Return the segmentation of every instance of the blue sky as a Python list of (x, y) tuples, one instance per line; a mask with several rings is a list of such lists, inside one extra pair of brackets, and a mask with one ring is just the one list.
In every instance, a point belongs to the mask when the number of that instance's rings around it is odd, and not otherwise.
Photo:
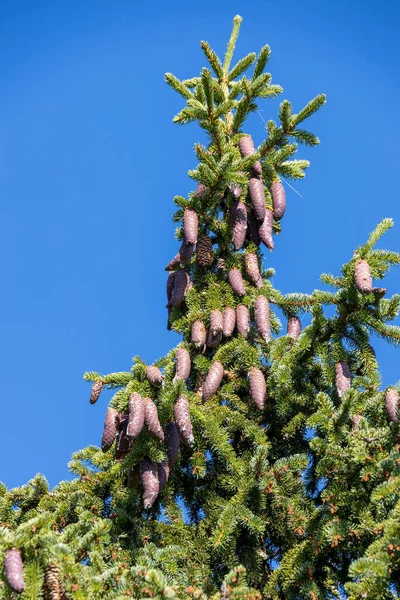
[[(0, 372), (2, 396), (0, 477), (9, 487), (20, 484), (42, 471), (53, 485), (68, 475), (66, 464), (73, 450), (99, 442), (108, 394), (93, 407), (88, 404), (90, 386), (81, 379), (85, 369), (106, 372), (129, 369), (135, 353), (152, 362), (176, 344), (178, 337), (166, 331), (164, 266), (175, 252), (172, 196), (194, 189), (186, 171), (196, 166), (192, 145), (203, 137), (195, 126), (174, 127), (171, 117), (181, 108), (182, 100), (165, 85), (162, 75), (168, 70), (182, 78), (197, 75), (204, 62), (198, 41), (206, 38), (220, 55), (224, 50), (234, 14), (244, 16), (237, 57), (268, 43), (272, 46), (271, 72), (297, 110), (318, 93), (325, 92), (329, 102), (308, 124), (321, 137), (321, 147), (301, 153), (312, 161), (306, 179), (294, 185), (303, 198), (288, 190), (288, 210), (274, 253), (268, 255), (265, 264), (276, 268), (275, 285), (283, 291), (313, 291), (322, 272), (337, 272), (382, 217), (392, 216), (397, 224), (380, 245), (400, 251), (400, 217), (397, 163), (399, 124), (398, 33), (400, 9), (397, 2), (373, 0), (331, 1), (174, 2), (170, 3), (85, 0), (27, 2), (6, 0), (0, 4), (0, 253), (2, 260), (0, 307)], [(399, 351), (374, 341), (386, 385), (399, 379)], [(247, 127), (258, 144), (263, 138), (263, 122), (254, 114)], [(393, 270), (385, 280), (390, 294), (400, 291), (400, 270)], [(263, 118), (275, 118), (280, 100), (265, 101), (261, 107)]]

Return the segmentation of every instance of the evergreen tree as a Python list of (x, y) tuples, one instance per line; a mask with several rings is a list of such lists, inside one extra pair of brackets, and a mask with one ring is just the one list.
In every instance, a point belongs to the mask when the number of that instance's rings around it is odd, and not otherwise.
[[(167, 73), (166, 82), (183, 97), (186, 104), (173, 120), (180, 125), (195, 121), (208, 135), (209, 145), (195, 144), (197, 167), (189, 173), (198, 186), (186, 197), (176, 196), (179, 251), (168, 265), (167, 294), (168, 327), (183, 335), (181, 344), (150, 366), (137, 355), (130, 371), (102, 375), (89, 371), (84, 377), (92, 383), (91, 403), (101, 400), (102, 389), (116, 389), (106, 414), (101, 448), (91, 446), (74, 454), (69, 467), (76, 477), (51, 489), (41, 474), (19, 489), (0, 489), (0, 548), (5, 567), (0, 584), (0, 597), (59, 600), (146, 598), (281, 599), (391, 599), (400, 597), (400, 452), (398, 422), (399, 386), (382, 389), (376, 356), (369, 340), (373, 334), (397, 345), (400, 340), (400, 328), (389, 324), (399, 313), (400, 297), (385, 298), (386, 290), (371, 283), (384, 277), (390, 265), (400, 263), (399, 254), (374, 248), (393, 221), (384, 219), (337, 275), (322, 274), (321, 281), (332, 289), (284, 295), (271, 284), (272, 269), (263, 264), (262, 244), (272, 250), (287, 206), (282, 178), (301, 179), (310, 163), (294, 157), (300, 143), (315, 147), (320, 140), (302, 126), (326, 101), (320, 94), (296, 114), (286, 99), (279, 106), (279, 121), (267, 120), (265, 139), (257, 149), (244, 126), (246, 117), (257, 109), (257, 99), (276, 97), (282, 90), (265, 70), (271, 52), (268, 45), (231, 65), (241, 20), (237, 15), (223, 62), (205, 41), (200, 44), (209, 65), (196, 77), (182, 81)], [(310, 313), (311, 323), (301, 331), (300, 315)]]

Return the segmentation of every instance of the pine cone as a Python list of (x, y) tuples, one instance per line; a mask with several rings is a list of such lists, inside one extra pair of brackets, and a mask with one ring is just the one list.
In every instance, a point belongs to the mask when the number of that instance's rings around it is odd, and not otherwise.
[(173, 420), (166, 425), (165, 430), (165, 442), (168, 459), (168, 464), (171, 471), (174, 467), (177, 459), (179, 448), (179, 432), (176, 424)]
[(119, 413), (119, 429), (115, 447), (115, 457), (117, 461), (125, 457), (129, 452), (132, 446), (133, 439), (127, 436), (127, 428), (129, 420), (129, 416), (128, 413)]
[(146, 368), (146, 374), (147, 378), (152, 385), (158, 387), (162, 385), (164, 377), (163, 376), (159, 368), (154, 366), (149, 366), (147, 367)]
[(191, 360), (189, 352), (184, 348), (180, 347), (177, 351), (175, 356), (176, 362), (176, 371), (174, 379), (174, 382), (180, 380), (185, 381), (189, 377), (191, 370)]
[(201, 320), (197, 320), (192, 324), (191, 333), (191, 342), (194, 347), (198, 349), (202, 349), (206, 342), (206, 329), (204, 325)]
[(380, 299), (387, 293), (387, 289), (382, 287), (376, 287), (372, 288), (372, 292), (375, 296), (377, 301), (378, 300)]
[(144, 415), (144, 422), (147, 428), (149, 433), (154, 437), (162, 441), (165, 439), (164, 433), (159, 421), (157, 408), (152, 399), (147, 397), (143, 399), (145, 412)]
[(6, 551), (4, 564), (5, 572), (5, 576), (8, 584), (13, 591), (19, 594), (23, 592), (25, 588), (25, 584), (23, 574), (23, 565), (21, 555), (19, 549), (13, 548)]
[(232, 236), (232, 240), (235, 250), (239, 250), (243, 245), (246, 237), (247, 225), (247, 209), (244, 203), (240, 201), (236, 201), (231, 208)]
[[(247, 236), (250, 241), (258, 246), (259, 246), (261, 241), (260, 239), (259, 230), (260, 224), (257, 220), (252, 209), (248, 212), (248, 221)], [(272, 227), (272, 217), (271, 219), (271, 229)]]
[(216, 336), (217, 334), (222, 332), (223, 328), (223, 316), (220, 310), (212, 310), (210, 316), (210, 329), (212, 333), (213, 336)]
[(180, 306), (183, 302), (189, 285), (190, 281), (189, 275), (183, 269), (180, 269), (174, 272), (174, 276), (175, 274), (174, 282), (171, 294), (171, 302), (172, 306), (176, 307)]
[(99, 398), (100, 395), (102, 390), (103, 385), (102, 381), (98, 380), (94, 382), (93, 381), (90, 399), (90, 404), (95, 404)]
[(336, 388), (340, 399), (344, 394), (351, 386), (351, 373), (349, 367), (347, 363), (343, 361), (339, 361), (335, 366), (336, 378)]
[(266, 209), (265, 217), (263, 222), (259, 226), (258, 231), (259, 237), (262, 243), (268, 248), (269, 248), (271, 252), (274, 248), (274, 243), (272, 233), (272, 214), (270, 210)]
[(285, 190), (281, 181), (276, 181), (272, 183), (271, 189), (271, 193), (273, 204), (274, 209), (273, 211), (273, 215), (276, 220), (280, 220), (284, 215), (286, 208), (286, 197)]
[(363, 260), (357, 260), (355, 268), (355, 279), (358, 290), (362, 293), (372, 293), (372, 278), (371, 274), (370, 267), (367, 261)]
[(44, 597), (43, 595), (44, 600), (61, 600), (61, 593), (62, 593), (60, 581), (60, 570), (58, 566), (53, 563), (49, 563), (45, 570), (43, 587)]
[(167, 459), (162, 461), (162, 462), (157, 465), (158, 469), (159, 491), (161, 491), (165, 486), (169, 478), (170, 470)]
[(197, 240), (198, 230), (198, 216), (196, 212), (191, 208), (186, 208), (184, 212), (183, 218), (184, 234), (187, 245), (192, 245), (196, 244)]
[(226, 337), (230, 337), (233, 333), (235, 328), (236, 320), (236, 310), (231, 307), (227, 307), (223, 313), (223, 335)]
[(263, 222), (265, 218), (266, 213), (266, 209), (264, 187), (262, 182), (259, 178), (252, 177), (249, 181), (249, 194), (252, 202), (254, 213), (256, 218), (259, 222)]
[(212, 363), (203, 386), (203, 392), (202, 397), (204, 401), (208, 401), (216, 392), (220, 386), (223, 378), (224, 373), (224, 369), (222, 363), (218, 361)]
[(267, 392), (266, 384), (264, 376), (261, 370), (255, 367), (252, 367), (249, 372), (249, 376), (250, 394), (255, 404), (260, 411), (264, 409)]
[(208, 348), (214, 348), (218, 346), (222, 340), (222, 332), (220, 331), (218, 332), (214, 335), (211, 329), (212, 328), (209, 328), (207, 334), (206, 344)]
[(263, 281), (260, 274), (259, 267), (258, 258), (256, 254), (250, 252), (245, 255), (245, 267), (247, 275), (251, 282), (259, 288), (263, 286)]
[(172, 272), (168, 274), (166, 290), (167, 292), (167, 308), (171, 308), (172, 306), (172, 294), (174, 286), (176, 273)]
[(203, 196), (207, 189), (205, 185), (199, 182), (196, 190), (195, 195), (197, 198), (201, 198)]
[(301, 332), (301, 324), (300, 319), (296, 316), (291, 316), (293, 317), (289, 317), (287, 327), (287, 335), (291, 337), (295, 340), (298, 338)]
[(243, 297), (246, 293), (243, 280), (242, 275), (239, 269), (234, 268), (230, 270), (228, 278), (233, 291), (239, 296)]
[(189, 245), (183, 240), (180, 248), (178, 252), (175, 256), (165, 268), (166, 271), (171, 271), (178, 268), (185, 266), (189, 263), (194, 253), (195, 249), (195, 245)]
[[(255, 148), (254, 143), (250, 135), (246, 135), (242, 137), (239, 141), (239, 149), (242, 157), (246, 157), (250, 155), (255, 153)], [(262, 175), (262, 169), (260, 161), (256, 161), (252, 166), (253, 172), (257, 175)]]
[(236, 311), (236, 320), (238, 332), (246, 339), (250, 330), (250, 315), (249, 310), (246, 306), (241, 304), (237, 306)]
[(266, 297), (262, 295), (259, 295), (256, 301), (255, 308), (255, 321), (258, 332), (263, 339), (267, 342), (271, 341), (270, 318), (270, 308), (269, 303)]
[(145, 416), (145, 407), (143, 399), (138, 393), (135, 392), (130, 395), (129, 404), (129, 415), (126, 433), (127, 436), (133, 440), (137, 438), (141, 432), (143, 428)]
[(208, 235), (202, 234), (199, 238), (197, 245), (197, 263), (202, 267), (207, 267), (211, 265), (213, 261), (213, 257), (212, 240)]
[(354, 415), (353, 414), (352, 420), (353, 426), (355, 430), (358, 430), (360, 421), (362, 418), (362, 416), (358, 414)]
[(114, 408), (109, 408), (106, 413), (102, 438), (101, 447), (103, 452), (107, 452), (111, 447), (114, 441), (117, 431), (117, 426), (119, 421), (117, 409), (116, 411)]
[(385, 403), (387, 415), (390, 422), (398, 423), (398, 415), (399, 395), (399, 391), (395, 388), (392, 387), (387, 390), (385, 399)]
[(220, 271), (224, 271), (226, 267), (226, 263), (225, 259), (222, 258), (218, 258), (217, 261), (217, 269)]
[(159, 492), (158, 469), (156, 463), (146, 456), (141, 460), (140, 467), (140, 471), (141, 481), (144, 492), (143, 498), (144, 504), (144, 508), (147, 509), (151, 508), (154, 504), (157, 498)]
[(185, 444), (189, 447), (193, 445), (194, 441), (192, 426), (190, 418), (189, 403), (186, 397), (182, 395), (180, 395), (174, 407), (174, 413), (175, 419), (179, 432), (181, 438)]

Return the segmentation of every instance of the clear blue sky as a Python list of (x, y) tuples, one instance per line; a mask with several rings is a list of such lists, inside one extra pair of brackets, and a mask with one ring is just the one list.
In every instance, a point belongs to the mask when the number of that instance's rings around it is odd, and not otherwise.
[[(302, 153), (313, 161), (305, 180), (296, 184), (304, 199), (288, 190), (288, 212), (274, 252), (266, 260), (278, 270), (273, 283), (284, 291), (311, 291), (319, 285), (320, 272), (336, 272), (382, 217), (392, 216), (398, 226), (387, 235), (382, 245), (400, 251), (400, 218), (398, 176), (399, 100), (398, 41), (400, 6), (395, 0), (281, 1), (146, 2), (87, 0), (3, 1), (0, 6), (0, 245), (1, 267), (0, 323), (1, 437), (0, 479), (12, 487), (43, 471), (52, 485), (68, 475), (66, 463), (74, 450), (100, 441), (107, 394), (93, 407), (88, 404), (90, 386), (81, 379), (85, 369), (106, 372), (130, 369), (132, 356), (138, 353), (149, 363), (169, 350), (179, 338), (166, 330), (164, 266), (175, 252), (172, 196), (194, 189), (186, 171), (196, 165), (192, 145), (202, 137), (194, 125), (180, 128), (171, 123), (182, 102), (163, 82), (163, 72), (170, 71), (182, 78), (196, 75), (205, 62), (198, 41), (206, 38), (219, 53), (223, 53), (235, 13), (244, 17), (237, 57), (268, 43), (273, 47), (270, 68), (275, 82), (284, 86), (284, 94), (298, 110), (317, 93), (327, 92), (328, 104), (309, 124), (322, 140), (321, 147)], [(399, 379), (400, 351), (374, 341), (386, 385)], [(386, 281), (389, 293), (400, 292), (400, 269), (392, 271)], [(248, 126), (258, 144), (263, 138), (263, 124), (256, 114)], [(263, 102), (263, 117), (275, 117), (280, 100)]]

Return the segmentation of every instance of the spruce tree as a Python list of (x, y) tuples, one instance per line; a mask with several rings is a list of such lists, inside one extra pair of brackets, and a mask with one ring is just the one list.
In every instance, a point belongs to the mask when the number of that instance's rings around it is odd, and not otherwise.
[[(257, 99), (274, 98), (283, 91), (265, 70), (271, 52), (268, 45), (232, 64), (241, 19), (237, 15), (223, 62), (205, 41), (200, 43), (208, 63), (198, 76), (182, 81), (168, 72), (166, 82), (183, 97), (184, 107), (173, 120), (181, 125), (195, 121), (208, 135), (208, 145), (195, 144), (197, 167), (188, 173), (198, 186), (185, 197), (175, 196), (178, 251), (167, 266), (167, 326), (183, 336), (177, 347), (149, 366), (137, 355), (130, 370), (106, 375), (88, 371), (84, 378), (92, 383), (91, 403), (102, 402), (102, 389), (116, 389), (106, 413), (101, 448), (90, 446), (74, 454), (69, 467), (76, 477), (51, 489), (41, 474), (20, 488), (0, 490), (0, 548), (5, 567), (0, 584), (0, 597), (61, 600), (146, 598), (279, 599), (387, 599), (400, 598), (400, 452), (398, 422), (399, 386), (383, 389), (370, 336), (378, 336), (395, 345), (400, 342), (400, 328), (389, 324), (399, 313), (400, 296), (386, 297), (386, 289), (372, 285), (400, 260), (399, 254), (374, 247), (393, 221), (384, 219), (336, 275), (322, 274), (321, 281), (330, 288), (312, 292), (283, 294), (270, 283), (273, 271), (263, 259), (262, 247), (279, 252), (279, 233), (286, 208), (284, 179), (302, 179), (309, 162), (294, 158), (299, 145), (316, 146), (320, 140), (302, 124), (326, 102), (321, 94), (296, 113), (287, 99), (280, 103), (278, 121), (267, 120), (265, 140), (256, 148), (244, 122), (257, 108)], [(301, 331), (301, 315), (309, 312), (312, 322)]]

